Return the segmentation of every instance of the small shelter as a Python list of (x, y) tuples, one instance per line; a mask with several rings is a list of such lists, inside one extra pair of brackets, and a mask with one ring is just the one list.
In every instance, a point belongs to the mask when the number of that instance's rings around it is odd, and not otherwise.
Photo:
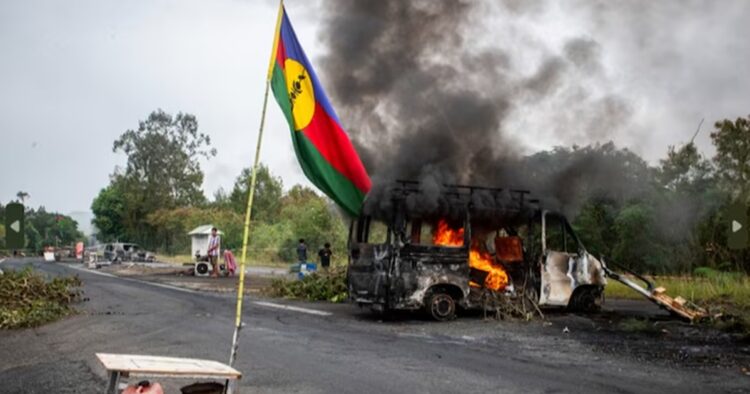
[[(191, 256), (195, 257), (196, 255), (205, 256), (207, 255), (208, 245), (209, 238), (211, 234), (211, 229), (214, 227), (211, 223), (206, 225), (202, 225), (197, 227), (188, 233), (191, 238)], [(219, 229), (218, 234), (220, 235), (224, 235)]]

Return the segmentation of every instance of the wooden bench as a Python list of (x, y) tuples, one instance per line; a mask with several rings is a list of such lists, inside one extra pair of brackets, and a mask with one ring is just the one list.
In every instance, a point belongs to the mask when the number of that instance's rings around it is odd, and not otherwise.
[(97, 357), (109, 374), (109, 381), (106, 393), (111, 394), (117, 394), (120, 377), (158, 377), (204, 379), (237, 380), (241, 378), (241, 372), (225, 364), (210, 360), (142, 355), (111, 354), (105, 353), (95, 353)]

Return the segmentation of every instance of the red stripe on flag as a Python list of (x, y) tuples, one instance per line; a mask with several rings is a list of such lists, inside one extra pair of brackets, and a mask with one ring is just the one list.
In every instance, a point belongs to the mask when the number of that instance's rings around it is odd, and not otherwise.
[(284, 70), (285, 66), (285, 61), (287, 57), (285, 47), (282, 39), (278, 39), (278, 45), (276, 53), (276, 61), (278, 66), (283, 70)]
[(366, 194), (371, 189), (371, 182), (363, 165), (349, 138), (340, 126), (327, 113), (320, 104), (316, 103), (315, 113), (310, 123), (303, 132), (326, 160), (334, 168), (348, 179), (361, 191)]

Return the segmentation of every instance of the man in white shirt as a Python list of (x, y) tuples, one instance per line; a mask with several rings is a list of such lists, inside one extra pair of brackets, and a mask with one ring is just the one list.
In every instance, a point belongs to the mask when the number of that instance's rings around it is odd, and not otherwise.
[(220, 237), (218, 234), (217, 228), (213, 227), (211, 231), (211, 236), (209, 237), (208, 250), (208, 254), (209, 260), (213, 267), (213, 271), (211, 276), (217, 278), (219, 277), (219, 269), (218, 258), (220, 250)]

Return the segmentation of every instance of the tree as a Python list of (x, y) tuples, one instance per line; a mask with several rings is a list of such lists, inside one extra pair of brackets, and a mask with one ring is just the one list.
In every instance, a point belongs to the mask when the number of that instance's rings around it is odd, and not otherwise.
[(303, 237), (313, 253), (308, 256), (313, 259), (318, 248), (322, 248), (324, 243), (331, 243), (337, 257), (345, 256), (346, 240), (348, 234), (347, 225), (337, 207), (330, 199), (320, 196), (311, 189), (300, 185), (295, 185), (284, 197), (282, 202), (281, 221), (288, 224), (289, 228), (287, 233), (288, 237), (280, 246), (279, 254), (281, 258), (290, 261), (294, 261), (295, 249), (298, 239)]
[(36, 210), (32, 209), (27, 210), (25, 217), (25, 231), (26, 247), (34, 251), (41, 251), (46, 246), (72, 246), (75, 242), (83, 240), (83, 234), (78, 230), (76, 222), (68, 216), (55, 212), (47, 212), (43, 206)]
[(160, 109), (151, 113), (146, 121), (140, 121), (138, 130), (128, 130), (115, 141), (113, 147), (114, 152), (122, 151), (128, 156), (127, 165), (123, 175), (127, 182), (127, 186), (138, 190), (148, 211), (153, 211), (153, 207), (168, 208), (203, 204), (205, 199), (200, 188), (203, 180), (203, 174), (200, 167), (199, 159), (215, 156), (216, 150), (210, 148), (210, 138), (205, 134), (198, 132), (198, 124), (194, 115), (180, 113), (174, 118)]
[[(258, 173), (256, 179), (256, 188), (254, 196), (252, 219), (267, 222), (272, 222), (276, 220), (281, 209), (281, 203), (283, 184), (281, 178), (273, 175), (265, 165), (261, 164), (258, 169)], [(233, 189), (229, 197), (231, 207), (236, 212), (244, 215), (247, 207), (248, 191), (252, 174), (252, 170), (246, 167), (236, 179)]]
[(620, 264), (633, 270), (642, 272), (659, 273), (668, 272), (670, 267), (656, 233), (653, 218), (653, 209), (646, 204), (640, 203), (626, 205), (617, 215), (614, 222), (614, 228), (618, 235), (616, 242), (613, 246), (613, 260)]
[(735, 200), (746, 204), (750, 202), (750, 116), (746, 118), (738, 118), (733, 122), (727, 119), (715, 123), (716, 130), (711, 133), (711, 138), (716, 150), (713, 160), (717, 168), (717, 174), (723, 186)]
[(158, 210), (202, 205), (206, 200), (201, 189), (203, 175), (199, 160), (215, 156), (217, 150), (210, 148), (210, 137), (198, 131), (198, 123), (194, 115), (178, 113), (175, 118), (160, 109), (151, 113), (145, 121), (140, 121), (138, 129), (125, 131), (113, 144), (113, 151), (127, 154), (127, 164), (123, 171), (117, 171), (112, 175), (109, 189), (100, 194), (94, 221), (105, 227), (105, 234), (110, 237), (123, 237), (150, 247), (159, 246), (155, 237), (157, 229), (148, 224), (148, 215)]
[(701, 191), (706, 189), (712, 181), (712, 171), (713, 169), (709, 160), (703, 157), (698, 151), (694, 143), (690, 142), (677, 149), (673, 146), (669, 146), (666, 159), (660, 159), (660, 167), (658, 173), (659, 180), (663, 186), (672, 191), (692, 193)]
[(118, 189), (116, 184), (112, 183), (101, 190), (92, 203), (91, 208), (94, 215), (92, 222), (98, 231), (97, 235), (100, 241), (114, 241), (125, 237), (124, 219), (125, 203), (122, 195)]

